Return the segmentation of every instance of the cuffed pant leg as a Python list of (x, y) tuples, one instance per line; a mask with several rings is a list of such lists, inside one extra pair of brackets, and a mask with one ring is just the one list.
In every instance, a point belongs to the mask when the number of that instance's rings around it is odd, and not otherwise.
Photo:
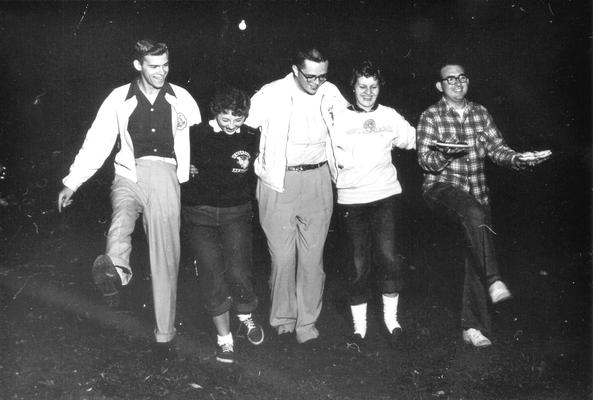
[(177, 286), (180, 251), (180, 192), (175, 166), (164, 162), (137, 160), (138, 181), (144, 187), (148, 197), (144, 212), (144, 224), (149, 246), (154, 307), (156, 323), (155, 336), (157, 342), (169, 342), (175, 335), (175, 323)]
[(217, 208), (208, 206), (199, 206), (195, 207), (183, 207), (183, 214), (189, 233), (189, 242), (193, 256), (197, 263), (199, 288), (200, 294), (208, 313), (213, 316), (222, 314), (230, 309), (231, 299), (228, 286), (225, 280), (226, 269), (225, 264), (225, 250), (222, 245), (222, 231), (219, 225)]
[(276, 192), (258, 181), (257, 193), (260, 223), (266, 236), (271, 258), (271, 272), (269, 281), (271, 293), (271, 307), (269, 321), (271, 326), (281, 332), (289, 332), (294, 331), (297, 317), (296, 286), (295, 278), (296, 268), (296, 225), (293, 210), (295, 192)]
[(297, 174), (298, 184), (294, 186), (299, 188), (299, 208), (297, 212), (297, 226), (298, 232), (296, 240), (297, 252), (297, 263), (296, 292), (298, 313), (296, 325), (296, 338), (299, 344), (318, 337), (319, 333), (315, 324), (321, 312), (325, 277), (323, 262), (323, 252), (333, 210), (333, 196), (329, 171), (328, 167), (323, 167)]
[(120, 275), (123, 285), (127, 285), (132, 277), (132, 271), (129, 260), (132, 248), (132, 241), (131, 237), (134, 230), (136, 221), (143, 208), (144, 197), (140, 189), (136, 183), (126, 178), (116, 175), (112, 184), (110, 197), (112, 206), (112, 211), (111, 224), (107, 235), (106, 248), (106, 255), (109, 256), (114, 265), (120, 266), (126, 268), (130, 273), (126, 274), (118, 268), (117, 270)]
[(487, 292), (486, 285), (498, 279), (500, 275), (496, 258), (494, 253), (493, 232), (490, 226), (489, 207), (480, 204), (469, 194), (449, 185), (436, 184), (424, 194), (427, 204), (436, 212), (444, 215), (462, 226), (467, 244), (465, 259), (465, 274), (462, 301), (461, 319), (462, 327), (466, 328), (473, 328), (486, 331), (490, 330), (490, 318), (487, 306)]
[(367, 207), (364, 205), (350, 206), (352, 205), (341, 205), (340, 209), (345, 228), (348, 245), (347, 249), (351, 254), (351, 258), (348, 263), (348, 283), (349, 301), (350, 305), (356, 305), (368, 302), (369, 292), (369, 279), (372, 259), (371, 252), (370, 222)]
[(482, 281), (474, 269), (470, 260), (471, 255), (465, 254), (465, 274), (462, 298), (461, 321), (461, 327), (464, 329), (472, 328), (477, 329), (486, 334), (491, 331), (491, 320), (488, 307), (486, 292)]
[(224, 224), (222, 228), (222, 240), (225, 258), (226, 272), (226, 279), (229, 284), (234, 307), (236, 312), (240, 314), (247, 314), (253, 312), (257, 307), (258, 301), (253, 289), (252, 274), (252, 267), (253, 263), (252, 258), (252, 221), (253, 213), (251, 208), (251, 204), (226, 208), (226, 215)]
[(400, 293), (403, 288), (403, 274), (402, 270), (403, 258), (399, 251), (400, 247), (397, 240), (396, 229), (396, 225), (400, 222), (399, 218), (400, 210), (396, 210), (395, 207), (402, 207), (399, 196), (393, 196), (379, 201), (374, 205), (372, 215), (372, 235), (375, 246), (376, 260), (379, 274), (378, 275), (382, 294)]

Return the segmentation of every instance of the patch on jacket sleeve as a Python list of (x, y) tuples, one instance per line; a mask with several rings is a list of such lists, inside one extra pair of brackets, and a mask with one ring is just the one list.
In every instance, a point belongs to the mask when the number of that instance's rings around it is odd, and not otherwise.
[(177, 116), (177, 130), (182, 130), (186, 128), (187, 124), (187, 120), (186, 116), (182, 113), (178, 113)]

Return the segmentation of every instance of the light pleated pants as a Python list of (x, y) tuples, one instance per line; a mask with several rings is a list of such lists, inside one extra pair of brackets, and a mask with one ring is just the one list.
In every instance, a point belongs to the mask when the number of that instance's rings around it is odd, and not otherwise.
[(333, 196), (329, 168), (325, 165), (316, 169), (304, 171), (287, 171), (285, 179), (285, 192), (274, 191), (259, 181), (257, 191), (260, 221), (262, 227), (266, 235), (271, 257), (271, 268), (270, 285), (272, 301), (270, 315), (270, 325), (276, 329), (278, 333), (295, 332), (297, 341), (302, 343), (319, 336), (315, 324), (321, 312), (325, 276), (323, 265), (323, 252), (333, 208)]
[(135, 222), (141, 213), (143, 217), (143, 224), (148, 243), (155, 318), (156, 322), (155, 335), (157, 342), (169, 342), (175, 335), (175, 323), (177, 283), (180, 254), (180, 192), (175, 165), (163, 161), (138, 159), (136, 165), (138, 182), (116, 175), (111, 190), (112, 218), (107, 240), (106, 253), (115, 265), (128, 269), (130, 274), (124, 273), (118, 268), (123, 285), (127, 284), (133, 275), (129, 260), (132, 248), (131, 237), (135, 227)]

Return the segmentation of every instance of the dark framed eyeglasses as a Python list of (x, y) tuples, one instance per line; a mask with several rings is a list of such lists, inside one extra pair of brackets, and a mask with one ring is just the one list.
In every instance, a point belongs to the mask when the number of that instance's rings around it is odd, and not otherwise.
[(327, 81), (327, 74), (316, 75), (306, 74), (299, 68), (297, 67), (298, 70), (305, 79), (307, 82), (311, 83), (317, 80), (321, 83)]
[(461, 74), (457, 76), (448, 76), (444, 78), (441, 79), (441, 81), (445, 81), (450, 85), (454, 85), (458, 82), (462, 84), (466, 83), (470, 80), (469, 79), (465, 74)]

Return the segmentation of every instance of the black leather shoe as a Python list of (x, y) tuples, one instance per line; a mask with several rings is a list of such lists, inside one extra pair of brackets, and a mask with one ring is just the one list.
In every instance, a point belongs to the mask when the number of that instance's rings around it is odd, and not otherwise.
[(153, 357), (156, 362), (163, 362), (172, 361), (176, 359), (177, 353), (172, 340), (169, 342), (156, 342), (151, 344), (151, 348)]
[(387, 338), (391, 347), (396, 347), (400, 345), (402, 340), (403, 332), (402, 328), (400, 327), (396, 327), (392, 332), (388, 333), (387, 334)]
[(94, 282), (102, 294), (105, 302), (111, 309), (117, 309), (120, 305), (121, 301), (121, 297), (120, 293), (122, 284), (121, 279), (115, 267), (110, 258), (106, 255), (100, 255), (95, 260), (92, 267), (92, 273)]
[(351, 351), (358, 352), (358, 353), (362, 352), (365, 346), (365, 340), (359, 333), (355, 333), (346, 340), (346, 349)]
[(288, 332), (286, 333), (277, 334), (276, 339), (277, 346), (279, 351), (283, 353), (291, 353), (294, 349), (295, 339), (293, 334)]

